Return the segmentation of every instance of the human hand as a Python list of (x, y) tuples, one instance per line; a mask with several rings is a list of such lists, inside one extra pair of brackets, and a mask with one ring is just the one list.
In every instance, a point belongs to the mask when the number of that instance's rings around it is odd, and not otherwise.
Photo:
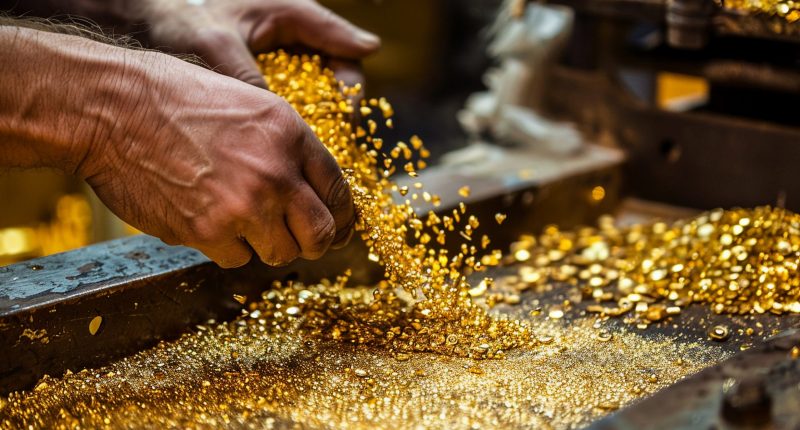
[[(279, 47), (299, 46), (312, 49), (333, 59), (344, 60), (359, 60), (379, 49), (380, 41), (377, 36), (358, 28), (312, 0), (148, 0), (141, 2), (133, 2), (135, 10), (129, 11), (130, 18), (146, 23), (149, 29), (146, 33), (147, 44), (152, 48), (163, 49), (176, 53), (196, 54), (215, 70), (265, 89), (266, 85), (252, 54), (271, 51)], [(352, 74), (351, 66), (347, 71)]]
[(223, 267), (241, 266), (249, 261), (253, 249), (266, 264), (283, 265), (299, 256), (309, 259), (319, 258), (330, 246), (343, 246), (351, 235), (356, 218), (349, 189), (335, 160), (291, 106), (274, 94), (162, 54), (128, 51), (136, 60), (126, 60), (128, 72), (118, 74), (118, 88), (125, 93), (110, 98), (113, 111), (102, 116), (117, 123), (112, 127), (97, 127), (108, 132), (97, 134), (78, 170), (108, 207), (129, 224), (170, 244), (184, 244), (198, 249)]

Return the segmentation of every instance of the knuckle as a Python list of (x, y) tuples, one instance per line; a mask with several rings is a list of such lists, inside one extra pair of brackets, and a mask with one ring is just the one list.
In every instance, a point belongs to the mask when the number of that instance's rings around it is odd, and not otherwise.
[(280, 199), (283, 196), (293, 195), (300, 185), (300, 181), (284, 169), (264, 170), (260, 176), (264, 187), (268, 188), (270, 196), (276, 196)]
[(352, 208), (353, 203), (352, 198), (348, 184), (343, 175), (339, 174), (332, 182), (325, 199), (325, 204), (333, 214), (341, 213)]
[(335, 222), (330, 215), (314, 221), (309, 228), (310, 232), (308, 242), (303, 244), (303, 251), (305, 255), (311, 258), (318, 258), (326, 251), (333, 239), (336, 232)]
[(333, 11), (321, 5), (317, 4), (315, 8), (315, 12), (316, 12), (322, 25), (327, 28), (327, 27), (334, 26), (340, 24), (338, 17)]
[(256, 212), (255, 209), (254, 198), (249, 198), (244, 197), (240, 198), (234, 199), (227, 204), (226, 210), (230, 219), (238, 221), (247, 220), (253, 217)]
[(214, 243), (217, 236), (216, 232), (211, 229), (202, 227), (193, 229), (190, 239), (191, 240), (186, 243), (209, 244)]
[(188, 243), (207, 244), (213, 244), (217, 242), (221, 235), (221, 229), (215, 225), (215, 223), (207, 221), (208, 220), (194, 219), (189, 234), (189, 240), (185, 241)]

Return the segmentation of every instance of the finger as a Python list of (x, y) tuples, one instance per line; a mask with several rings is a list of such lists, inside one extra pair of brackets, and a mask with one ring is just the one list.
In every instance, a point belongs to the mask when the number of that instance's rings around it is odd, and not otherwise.
[(248, 263), (252, 256), (252, 250), (247, 245), (237, 238), (232, 238), (221, 243), (209, 244), (187, 243), (187, 245), (200, 251), (222, 268), (231, 268), (240, 267)]
[(296, 259), (300, 254), (300, 249), (296, 240), (291, 233), (282, 214), (281, 216), (272, 217), (272, 222), (268, 222), (263, 224), (251, 224), (244, 233), (245, 239), (258, 255), (262, 262), (268, 265), (278, 267), (287, 265)]
[(291, 198), (287, 206), (286, 215), (287, 224), (301, 251), (300, 256), (306, 259), (314, 260), (319, 258), (327, 251), (335, 237), (336, 231), (335, 221), (329, 210), (310, 186), (304, 183)]
[(215, 71), (251, 84), (267, 90), (266, 82), (252, 54), (239, 34), (225, 29), (209, 28), (199, 29), (193, 44), (195, 50), (208, 64)]
[(282, 42), (291, 44), (298, 42), (332, 56), (353, 59), (360, 59), (376, 51), (380, 46), (380, 39), (375, 35), (357, 27), (315, 2), (296, 2), (289, 10), (285, 18), (285, 22), (281, 23), (281, 33), (293, 40), (283, 40)]
[(336, 231), (332, 247), (337, 248), (344, 246), (352, 234), (352, 230), (355, 224), (355, 211), (348, 183), (345, 179), (339, 166), (331, 155), (318, 140), (309, 133), (305, 142), (303, 174), (307, 181), (328, 209), (334, 220)]

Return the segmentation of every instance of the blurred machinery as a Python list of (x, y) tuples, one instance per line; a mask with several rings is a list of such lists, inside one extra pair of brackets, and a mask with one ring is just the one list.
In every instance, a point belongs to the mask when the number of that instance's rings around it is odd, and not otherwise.
[(585, 135), (617, 145), (626, 151), (625, 183), (627, 191), (638, 197), (689, 207), (704, 208), (776, 204), (800, 211), (800, 183), (793, 172), (800, 157), (800, 120), (797, 108), (800, 97), (800, 13), (797, 2), (765, 1), (659, 0), (565, 0), (550, 2), (569, 6), (576, 11), (573, 37), (560, 64), (552, 68), (546, 106), (550, 115), (575, 121)]

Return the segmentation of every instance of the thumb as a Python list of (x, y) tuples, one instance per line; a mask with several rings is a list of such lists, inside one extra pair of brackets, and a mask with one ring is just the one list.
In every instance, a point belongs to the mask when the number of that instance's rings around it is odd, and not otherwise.
[(297, 2), (289, 11), (285, 28), (293, 30), (286, 32), (294, 35), (295, 41), (334, 57), (353, 59), (360, 59), (376, 51), (380, 46), (380, 38), (374, 34), (359, 28), (317, 3), (313, 2)]
[(267, 89), (266, 82), (252, 54), (238, 33), (224, 29), (212, 28), (205, 28), (198, 31), (193, 43), (196, 53), (202, 57), (212, 69), (222, 74), (235, 78), (263, 89)]

